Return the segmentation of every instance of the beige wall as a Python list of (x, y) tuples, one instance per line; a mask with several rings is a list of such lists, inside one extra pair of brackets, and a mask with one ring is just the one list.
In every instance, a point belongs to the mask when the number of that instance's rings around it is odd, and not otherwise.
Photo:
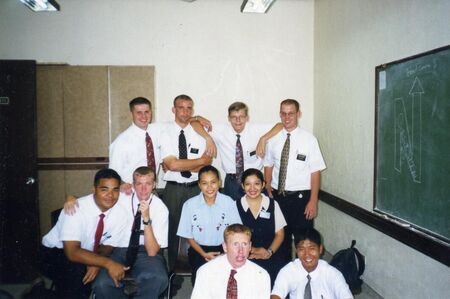
[[(370, 211), (373, 203), (374, 130), (375, 102), (375, 66), (450, 44), (450, 28), (448, 20), (450, 9), (450, 2), (445, 0), (438, 1), (404, 0), (389, 1), (353, 0), (347, 1), (319, 0), (315, 2), (314, 87), (314, 131), (320, 142), (328, 167), (323, 174), (322, 189)], [(323, 232), (327, 248), (331, 253), (349, 246), (352, 239), (356, 239), (358, 248), (366, 255), (367, 264), (364, 280), (385, 298), (446, 298), (450, 293), (450, 268), (379, 232), (325, 204), (321, 204), (316, 226)]]

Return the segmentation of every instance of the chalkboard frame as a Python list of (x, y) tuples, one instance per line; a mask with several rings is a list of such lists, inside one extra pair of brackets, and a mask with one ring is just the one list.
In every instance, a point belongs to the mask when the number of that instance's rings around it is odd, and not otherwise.
[(414, 234), (419, 238), (441, 244), (447, 253), (450, 248), (450, 240), (444, 236), (422, 227), (410, 221), (407, 221), (397, 216), (377, 208), (377, 201), (378, 197), (377, 190), (377, 184), (379, 180), (378, 166), (379, 158), (378, 147), (379, 143), (379, 125), (381, 120), (379, 113), (380, 97), (379, 93), (380, 89), (380, 72), (381, 72), (392, 66), (404, 63), (412, 60), (444, 51), (448, 51), (450, 49), (450, 45), (448, 45), (398, 60), (376, 66), (375, 71), (375, 135), (374, 168), (373, 201), (373, 210), (387, 220), (409, 231)]

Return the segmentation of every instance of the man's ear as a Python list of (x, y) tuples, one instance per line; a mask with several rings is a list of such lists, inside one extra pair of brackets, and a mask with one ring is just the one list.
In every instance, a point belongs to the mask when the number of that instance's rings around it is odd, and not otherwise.
[(222, 246), (225, 253), (227, 253), (227, 249), (225, 241), (223, 244), (222, 242)]
[(175, 107), (171, 107), (173, 108), (171, 109), (174, 114), (175, 114)]
[(319, 250), (321, 252), (319, 252), (321, 256), (323, 252), (323, 245), (320, 245)]

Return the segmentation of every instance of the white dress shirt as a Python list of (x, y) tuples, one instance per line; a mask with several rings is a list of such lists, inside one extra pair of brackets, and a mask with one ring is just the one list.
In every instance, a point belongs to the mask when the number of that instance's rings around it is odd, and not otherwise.
[(236, 133), (230, 123), (219, 124), (214, 125), (211, 134), (217, 146), (221, 160), (222, 169), (227, 173), (236, 174), (236, 166), (235, 159), (237, 134), (239, 134), (243, 151), (244, 163), (244, 170), (251, 168), (255, 168), (261, 170), (263, 166), (263, 160), (256, 155), (256, 147), (261, 136), (265, 134), (273, 126), (266, 124), (256, 124), (246, 123), (244, 130), (240, 133)]
[[(206, 147), (206, 142), (204, 138), (194, 131), (190, 124), (184, 128), (181, 128), (175, 121), (166, 125), (166, 130), (162, 136), (161, 147), (161, 159), (163, 160), (170, 156), (179, 157), (179, 150), (178, 143), (180, 132), (183, 129), (186, 140), (188, 159), (198, 159), (204, 154)], [(164, 175), (163, 179), (166, 181), (174, 181), (180, 183), (186, 183), (193, 182), (198, 180), (198, 172), (191, 172), (192, 174), (190, 178), (182, 177), (180, 172), (168, 170)]]
[[(195, 283), (191, 297), (191, 299), (226, 299), (228, 281), (232, 267), (228, 260), (226, 255), (222, 255), (205, 264), (198, 269)], [(247, 260), (245, 264), (239, 268), (235, 269), (237, 272), (234, 276), (237, 282), (238, 299), (270, 299), (270, 276), (265, 270), (251, 261)]]
[(79, 241), (81, 248), (92, 251), (94, 246), (95, 234), (99, 219), (101, 213), (105, 214), (103, 234), (99, 244), (114, 246), (116, 248), (128, 229), (125, 211), (117, 204), (113, 207), (105, 212), (101, 211), (96, 204), (92, 194), (78, 199), (78, 207), (74, 215), (66, 215), (62, 210), (56, 225), (52, 228), (50, 232), (43, 237), (42, 244), (49, 248), (63, 248), (63, 241)]
[[(274, 200), (275, 233), (286, 226), (287, 224), (283, 214), (280, 208), (278, 203)], [(267, 211), (269, 207), (270, 203), (270, 200), (266, 195), (262, 194), (262, 200), (260, 209), (259, 214), (258, 212), (259, 217), (264, 218), (270, 217), (270, 215)], [(244, 194), (244, 196), (240, 199), (242, 207), (246, 213), (249, 208), (249, 206)]]
[(135, 169), (141, 166), (147, 166), (146, 132), (147, 134), (147, 131), (152, 140), (156, 167), (157, 169), (161, 161), (160, 157), (161, 139), (161, 133), (165, 125), (161, 124), (149, 124), (146, 131), (138, 127), (133, 122), (129, 128), (122, 132), (110, 145), (109, 158), (109, 167), (117, 171), (121, 177), (123, 182), (130, 183), (134, 182), (132, 176)]
[[(317, 140), (312, 134), (301, 128), (298, 127), (290, 132), (290, 147), (286, 181), (285, 186), (285, 191), (299, 191), (311, 189), (311, 173), (323, 170), (326, 168)], [(278, 181), (282, 151), (287, 137), (287, 131), (284, 129), (268, 141), (266, 151), (266, 155), (264, 161), (264, 166), (273, 167), (271, 187), (278, 190)]]
[[(164, 248), (168, 246), (168, 220), (169, 212), (167, 208), (160, 198), (153, 194), (149, 200), (151, 200), (149, 207), (150, 215), (152, 229), (156, 240), (160, 247)], [(137, 211), (139, 201), (134, 191), (132, 195), (127, 195), (121, 192), (117, 205), (126, 212), (127, 229), (117, 247), (128, 247), (134, 221), (134, 216)], [(144, 235), (141, 234), (139, 244), (144, 246)], [(141, 220), (141, 230), (144, 230), (144, 225)]]
[[(312, 298), (337, 299), (347, 299), (354, 298), (343, 276), (340, 271), (333, 267), (323, 260), (319, 260), (318, 265), (315, 270), (309, 273), (311, 280), (310, 282)], [(272, 292), (272, 294), (284, 299), (288, 294), (290, 299), (303, 299), (305, 287), (308, 281), (307, 278), (308, 273), (303, 267), (299, 259), (296, 259), (292, 262), (291, 262), (281, 269), (276, 279)]]

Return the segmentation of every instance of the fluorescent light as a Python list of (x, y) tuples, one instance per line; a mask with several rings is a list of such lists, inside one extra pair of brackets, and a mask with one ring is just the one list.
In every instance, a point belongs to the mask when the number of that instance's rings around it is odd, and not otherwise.
[(266, 13), (275, 0), (244, 0), (241, 6), (241, 12), (246, 13)]
[(20, 0), (20, 1), (32, 10), (36, 12), (45, 11), (59, 11), (60, 7), (58, 3), (54, 0)]

